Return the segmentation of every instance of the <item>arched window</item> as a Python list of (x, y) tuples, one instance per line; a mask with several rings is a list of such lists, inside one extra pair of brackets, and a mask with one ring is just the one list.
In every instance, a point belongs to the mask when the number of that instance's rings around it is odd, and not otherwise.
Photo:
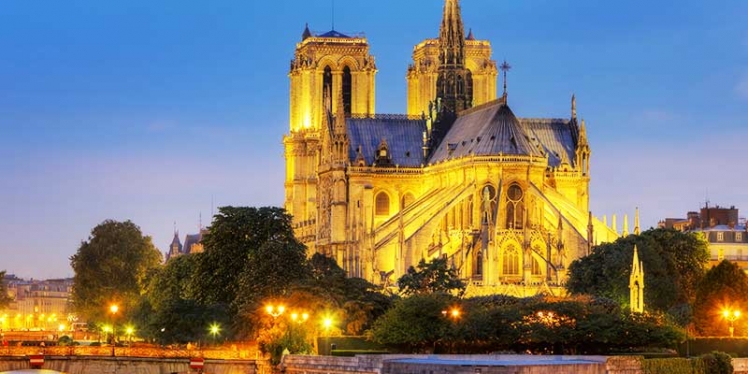
[(473, 91), (473, 80), (472, 73), (468, 70), (466, 77), (466, 92), (465, 92), (468, 102), (471, 107), (473, 104), (473, 96), (474, 98)]
[(375, 214), (379, 216), (389, 216), (390, 207), (389, 196), (385, 192), (381, 192), (376, 195), (375, 204)]
[(468, 229), (473, 227), (473, 213), (474, 215), (473, 197), (471, 194), (468, 198), (467, 217), (467, 225)]
[(510, 245), (506, 247), (502, 256), (503, 270), (503, 275), (519, 275), (520, 264), (519, 261), (520, 257), (519, 252), (514, 245), (510, 244)]
[(536, 259), (533, 255), (532, 260), (532, 267), (531, 274), (537, 276), (542, 275), (542, 269), (540, 263), (537, 258)]
[(521, 188), (518, 184), (511, 184), (507, 191), (506, 223), (506, 229), (523, 229), (523, 219), (524, 209), (522, 199), (523, 201), (523, 192)]
[(402, 201), (402, 207), (400, 208), (406, 208), (412, 204), (415, 200), (415, 199), (412, 193), (407, 193), (403, 196)]
[(346, 115), (350, 115), (352, 108), (352, 77), (350, 67), (346, 66), (343, 71), (342, 80), (342, 91), (344, 111)]
[(475, 270), (475, 275), (480, 276), (482, 276), (483, 272), (483, 255), (481, 251), (478, 251), (476, 255), (474, 268)]
[(323, 88), (322, 97), (328, 102), (323, 102), (323, 108), (327, 109), (332, 110), (332, 93), (333, 95), (332, 86), (332, 80), (333, 82), (332, 71), (329, 65), (324, 69), (323, 78)]

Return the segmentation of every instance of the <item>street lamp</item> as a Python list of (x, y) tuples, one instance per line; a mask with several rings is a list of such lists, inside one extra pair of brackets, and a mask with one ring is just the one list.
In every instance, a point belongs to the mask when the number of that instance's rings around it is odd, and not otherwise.
[(132, 341), (132, 336), (134, 332), (134, 328), (131, 326), (127, 326), (125, 329), (126, 334), (128, 338), (128, 342), (131, 343)]
[(306, 313), (299, 314), (295, 312), (291, 314), (291, 319), (293, 322), (300, 323), (307, 321), (309, 317), (309, 315), (310, 314)]
[(734, 337), (734, 321), (738, 319), (742, 313), (738, 310), (732, 310), (725, 309), (722, 313), (723, 317), (729, 321), (730, 323), (729, 329), (730, 337)]
[(111, 356), (114, 357), (115, 355), (115, 349), (116, 333), (115, 316), (119, 309), (119, 307), (117, 304), (113, 304), (109, 306), (109, 311), (111, 315), (112, 329), (112, 338), (111, 342), (112, 346)]
[(268, 304), (265, 309), (268, 314), (271, 315), (274, 319), (283, 314), (285, 310), (285, 306), (281, 305), (279, 305), (275, 306), (271, 304)]
[(441, 312), (444, 317), (448, 317), (454, 320), (456, 320), (460, 318), (461, 312), (457, 307), (453, 307), (452, 309), (448, 310), (442, 310), (442, 312)]
[(220, 326), (218, 323), (214, 323), (210, 325), (209, 330), (209, 331), (213, 338), (214, 344), (215, 346), (216, 342), (216, 336), (220, 334)]

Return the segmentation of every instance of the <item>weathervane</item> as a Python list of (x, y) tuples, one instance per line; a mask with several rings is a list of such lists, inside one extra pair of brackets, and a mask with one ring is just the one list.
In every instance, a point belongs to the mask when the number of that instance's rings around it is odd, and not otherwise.
[(500, 67), (503, 73), (504, 85), (504, 96), (508, 95), (507, 94), (507, 73), (512, 67), (508, 64), (506, 60), (505, 59)]

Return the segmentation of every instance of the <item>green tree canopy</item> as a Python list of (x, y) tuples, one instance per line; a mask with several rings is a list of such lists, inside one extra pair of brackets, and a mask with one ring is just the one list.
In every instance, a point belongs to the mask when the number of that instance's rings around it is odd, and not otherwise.
[(748, 277), (742, 269), (736, 264), (724, 260), (716, 266), (710, 269), (698, 286), (693, 311), (694, 317), (693, 322), (697, 332), (702, 335), (711, 336), (725, 336), (729, 334), (729, 321), (722, 316), (723, 310), (739, 310), (744, 314), (734, 322), (736, 335), (743, 335), (746, 325), (745, 320), (748, 313)]
[(1, 310), (8, 306), (12, 299), (8, 293), (7, 286), (5, 279), (6, 271), (0, 271), (0, 310)]
[(408, 268), (406, 273), (398, 279), (399, 292), (405, 295), (439, 293), (455, 293), (459, 296), (463, 295), (466, 288), (465, 284), (460, 278), (456, 269), (449, 267), (446, 258), (439, 257), (427, 262), (422, 258), (416, 269), (412, 266)]
[[(422, 294), (408, 297), (397, 302), (383, 317), (376, 321), (372, 333), (373, 339), (377, 342), (403, 351), (416, 352), (434, 349), (437, 353), (481, 353), (505, 351), (565, 354), (603, 354), (611, 351), (645, 347), (671, 348), (684, 337), (683, 332), (658, 313), (629, 313), (613, 301), (589, 296), (557, 299), (546, 297), (534, 297), (521, 299), (502, 296), (475, 297), (463, 300), (457, 305), (457, 300), (443, 294)], [(451, 318), (449, 311), (455, 307), (460, 308), (459, 318)]]
[(108, 318), (108, 307), (112, 304), (117, 304), (124, 315), (130, 314), (145, 291), (150, 277), (161, 262), (161, 254), (153, 245), (149, 236), (143, 236), (138, 226), (129, 221), (122, 222), (107, 220), (94, 228), (88, 240), (83, 242), (77, 252), (70, 259), (74, 272), (73, 303), (77, 313), (89, 322), (104, 321)]
[(632, 235), (594, 247), (592, 254), (575, 261), (570, 265), (567, 288), (572, 295), (589, 294), (612, 299), (625, 306), (629, 304), (629, 277), (631, 272), (634, 244), (638, 249), (640, 259), (643, 263), (645, 275), (645, 303), (649, 309), (665, 312), (682, 309), (682, 305), (692, 303), (695, 297), (695, 286), (703, 277), (708, 259), (708, 244), (700, 235), (664, 229), (651, 229), (639, 235)]
[(219, 208), (219, 213), (215, 215), (208, 233), (203, 237), (204, 253), (198, 255), (196, 272), (193, 278), (194, 282), (192, 289), (198, 302), (208, 305), (224, 305), (230, 308), (232, 315), (236, 315), (239, 306), (237, 300), (241, 285), (240, 278), (251, 266), (250, 261), (258, 257), (253, 255), (268, 241), (272, 241), (271, 247), (296, 242), (291, 227), (290, 218), (283, 209), (275, 207), (235, 207), (227, 206)]
[(456, 301), (452, 296), (441, 293), (423, 293), (410, 296), (396, 301), (391, 309), (374, 322), (374, 326), (372, 330), (372, 337), (375, 342), (398, 348), (402, 351), (413, 352), (421, 352), (433, 350), (439, 341), (443, 340), (447, 334), (447, 330), (453, 328), (451, 319), (445, 315), (450, 308)]
[[(204, 305), (196, 302), (191, 288), (192, 284), (191, 278), (197, 265), (198, 255), (183, 255), (171, 259), (153, 276), (148, 289), (147, 297), (142, 299), (135, 316), (139, 336), (165, 344), (209, 341), (209, 327), (214, 324), (218, 324), (224, 328), (230, 325), (225, 309), (218, 305)], [(224, 336), (231, 333), (231, 330), (223, 332)]]

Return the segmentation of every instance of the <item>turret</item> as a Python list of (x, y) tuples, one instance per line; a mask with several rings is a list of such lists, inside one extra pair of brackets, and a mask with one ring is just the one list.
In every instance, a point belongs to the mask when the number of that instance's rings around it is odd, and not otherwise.
[(635, 212), (634, 231), (634, 235), (639, 235), (640, 233), (640, 224), (639, 209), (637, 206)]
[[(578, 128), (578, 137), (577, 148), (575, 153), (576, 159), (576, 165), (579, 171), (585, 176), (589, 176), (590, 168), (589, 160), (590, 161), (591, 152), (587, 137), (586, 126), (584, 119), (582, 119), (581, 124)], [(572, 99), (572, 121), (576, 123), (576, 100), (574, 96)]]

